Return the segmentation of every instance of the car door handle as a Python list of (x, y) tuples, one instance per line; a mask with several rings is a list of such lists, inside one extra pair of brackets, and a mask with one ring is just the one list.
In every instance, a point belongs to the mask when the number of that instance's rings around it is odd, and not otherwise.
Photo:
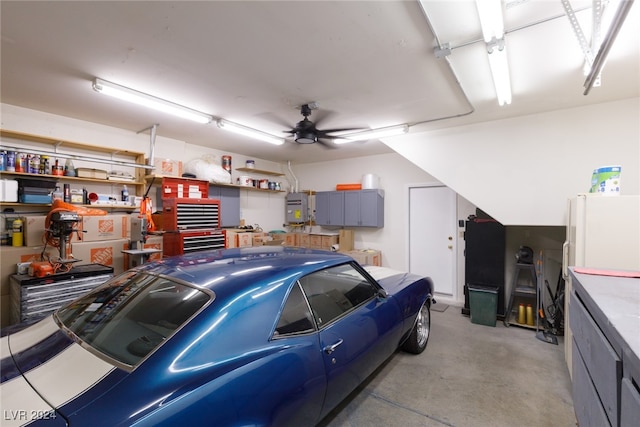
[(331, 345), (324, 347), (324, 349), (323, 349), (326, 354), (332, 354), (338, 346), (342, 344), (343, 343), (343, 339), (340, 339), (339, 341)]

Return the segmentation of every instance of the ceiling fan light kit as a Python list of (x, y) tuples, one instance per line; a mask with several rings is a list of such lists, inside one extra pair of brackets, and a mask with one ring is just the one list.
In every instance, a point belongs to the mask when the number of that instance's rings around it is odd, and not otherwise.
[(140, 92), (120, 85), (96, 78), (93, 83), (93, 89), (97, 92), (149, 108), (203, 124), (207, 124), (214, 120), (212, 116), (175, 103)]
[(281, 145), (285, 143), (284, 139), (258, 130), (241, 125), (222, 119), (217, 119), (217, 126), (222, 129), (245, 136), (256, 139), (276, 145)]

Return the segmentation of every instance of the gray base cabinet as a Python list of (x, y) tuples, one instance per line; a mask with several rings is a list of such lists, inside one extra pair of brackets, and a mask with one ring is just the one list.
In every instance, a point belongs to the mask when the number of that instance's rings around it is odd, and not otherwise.
[(338, 191), (316, 192), (316, 224), (323, 226), (371, 227), (380, 228), (384, 226), (384, 195), (382, 190), (374, 189), (366, 189), (368, 190), (350, 191)]
[(640, 336), (637, 319), (640, 314), (640, 279), (613, 277), (575, 273), (572, 268), (573, 286), (571, 294), (570, 313), (569, 318), (573, 335), (572, 340), (573, 400), (577, 421), (580, 426), (608, 426), (619, 427), (636, 426), (640, 417), (640, 391), (638, 387), (640, 383)]

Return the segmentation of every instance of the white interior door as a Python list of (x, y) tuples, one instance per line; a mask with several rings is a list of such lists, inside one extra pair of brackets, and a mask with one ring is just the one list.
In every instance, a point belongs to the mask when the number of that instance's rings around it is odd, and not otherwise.
[(435, 293), (457, 301), (457, 293), (455, 269), (456, 247), (456, 193), (447, 187), (443, 186), (419, 186), (409, 188), (409, 271), (413, 273), (431, 277), (434, 284)]

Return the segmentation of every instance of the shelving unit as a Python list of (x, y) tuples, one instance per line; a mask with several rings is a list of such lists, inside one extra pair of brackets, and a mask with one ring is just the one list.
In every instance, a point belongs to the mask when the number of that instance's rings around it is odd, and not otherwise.
[[(259, 175), (275, 177), (286, 176), (283, 173), (260, 169), (243, 167), (235, 168), (236, 171), (250, 174), (255, 175)], [(251, 191), (270, 192), (275, 193), (279, 193), (286, 192), (283, 190), (274, 190), (259, 188), (251, 186), (234, 185), (232, 186)]]
[[(134, 181), (89, 178), (17, 172), (1, 171), (0, 178), (5, 179), (27, 178), (36, 179), (44, 179), (60, 183), (93, 184), (103, 186), (119, 186), (126, 185), (133, 189), (132, 195), (142, 196), (146, 183), (144, 178), (146, 169), (152, 168), (145, 164), (145, 153), (126, 150), (115, 150), (111, 148), (69, 141), (14, 131), (0, 129), (0, 136), (2, 140), (2, 150), (30, 153), (49, 156), (53, 158), (70, 159), (74, 161), (96, 163), (131, 168), (135, 170)], [(49, 207), (51, 204), (41, 204), (10, 202), (0, 202), (0, 207)], [(108, 209), (134, 210), (136, 207), (113, 204), (100, 204), (98, 205), (81, 205), (84, 206)]]
[[(248, 186), (243, 186), (235, 184), (217, 183), (209, 183), (210, 186), (222, 187), (235, 188), (243, 190), (252, 191), (266, 192), (273, 193), (281, 193), (286, 191), (284, 190), (274, 190), (264, 189)], [(160, 183), (163, 177), (162, 175), (146, 175), (145, 178), (146, 182), (149, 183), (155, 178), (155, 183)], [(183, 179), (192, 179), (190, 178), (180, 178)]]

